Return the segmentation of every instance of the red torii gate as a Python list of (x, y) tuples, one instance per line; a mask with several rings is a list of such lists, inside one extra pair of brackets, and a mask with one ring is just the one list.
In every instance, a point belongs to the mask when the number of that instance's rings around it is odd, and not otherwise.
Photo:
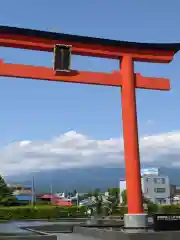
[[(59, 44), (72, 46), (72, 54), (84, 56), (89, 56), (116, 59), (121, 62), (120, 71), (109, 73), (102, 73), (73, 70), (69, 72), (56, 72), (52, 68), (33, 66), (28, 66), (21, 64), (11, 64), (0, 61), (0, 76), (9, 77), (37, 79), (44, 80), (64, 82), (70, 82), (88, 84), (94, 84), (121, 87), (122, 107), (123, 133), (124, 137), (124, 151), (127, 189), (128, 209), (128, 215), (133, 216), (143, 216), (143, 206), (141, 188), (140, 166), (137, 122), (135, 89), (138, 88), (160, 90), (170, 90), (170, 83), (168, 79), (162, 78), (144, 77), (139, 73), (134, 73), (134, 61), (160, 63), (168, 63), (172, 61), (174, 55), (180, 48), (180, 44), (158, 44), (126, 42), (111, 40), (64, 34), (41, 31), (4, 26), (0, 26), (0, 46), (5, 47), (20, 48), (29, 50), (53, 52), (55, 45)], [(140, 223), (133, 223), (130, 217), (127, 221), (129, 226), (143, 226), (143, 220), (137, 219), (134, 221)]]

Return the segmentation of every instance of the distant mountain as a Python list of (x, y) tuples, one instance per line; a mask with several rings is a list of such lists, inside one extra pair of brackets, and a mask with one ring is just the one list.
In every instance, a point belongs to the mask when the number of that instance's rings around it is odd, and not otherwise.
[[(119, 179), (125, 177), (125, 172), (123, 168), (104, 168), (101, 167), (97, 168), (93, 168), (75, 169), (59, 170), (55, 170), (43, 171), (35, 173), (30, 173), (26, 175), (15, 176), (7, 177), (5, 178), (6, 182), (11, 183), (21, 183), (27, 185), (31, 185), (33, 174), (35, 177), (35, 186), (37, 191), (41, 192), (45, 192), (49, 191), (51, 184), (52, 184), (53, 191), (63, 191), (65, 190), (72, 191), (75, 189), (79, 191), (88, 191), (95, 188), (100, 188), (104, 190), (110, 187), (118, 187), (119, 183)], [(160, 168), (160, 173), (163, 175), (168, 175), (172, 184), (180, 185), (180, 169), (174, 168)]]

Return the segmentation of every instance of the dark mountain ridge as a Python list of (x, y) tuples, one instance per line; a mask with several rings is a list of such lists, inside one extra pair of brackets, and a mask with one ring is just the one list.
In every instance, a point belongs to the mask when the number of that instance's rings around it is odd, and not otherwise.
[[(105, 190), (111, 187), (119, 187), (119, 179), (125, 178), (125, 172), (124, 168), (111, 168), (97, 167), (95, 168), (88, 168), (60, 170), (49, 170), (33, 173), (24, 174), (13, 176), (5, 177), (6, 183), (21, 183), (30, 186), (32, 182), (32, 178), (34, 175), (36, 190), (42, 192), (48, 192), (52, 184), (53, 191), (72, 191), (75, 189), (79, 191), (89, 191), (92, 189), (99, 188)], [(169, 176), (171, 184), (180, 185), (180, 169), (176, 168), (160, 168), (160, 174)]]

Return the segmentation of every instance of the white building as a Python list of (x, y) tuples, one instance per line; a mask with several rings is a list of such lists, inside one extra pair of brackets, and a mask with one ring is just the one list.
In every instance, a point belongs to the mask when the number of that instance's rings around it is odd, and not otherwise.
[[(170, 202), (170, 197), (171, 193), (170, 186), (169, 177), (167, 176), (161, 176), (158, 169), (153, 168), (151, 169), (142, 169), (141, 172), (141, 179), (142, 191), (143, 193), (145, 198), (147, 198), (154, 203), (161, 204), (169, 204)], [(126, 188), (126, 182), (123, 178), (121, 181), (120, 179), (120, 202), (122, 202), (122, 199), (121, 194)]]

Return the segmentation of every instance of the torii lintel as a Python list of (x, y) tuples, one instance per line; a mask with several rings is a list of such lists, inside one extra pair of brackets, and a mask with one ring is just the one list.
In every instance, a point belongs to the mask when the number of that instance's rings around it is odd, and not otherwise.
[[(47, 67), (31, 66), (20, 64), (13, 64), (5, 63), (0, 59), (0, 76), (8, 77), (25, 78), (44, 80), (54, 81), (67, 82), (76, 83), (91, 84), (109, 86), (113, 86), (118, 87), (122, 86), (122, 76), (121, 72), (106, 73), (81, 71), (72, 70), (70, 73), (57, 73), (52, 69)], [(144, 77), (139, 74), (134, 74), (135, 79), (135, 83), (136, 88), (148, 89), (159, 90), (170, 90), (170, 81), (165, 78), (158, 78)]]

